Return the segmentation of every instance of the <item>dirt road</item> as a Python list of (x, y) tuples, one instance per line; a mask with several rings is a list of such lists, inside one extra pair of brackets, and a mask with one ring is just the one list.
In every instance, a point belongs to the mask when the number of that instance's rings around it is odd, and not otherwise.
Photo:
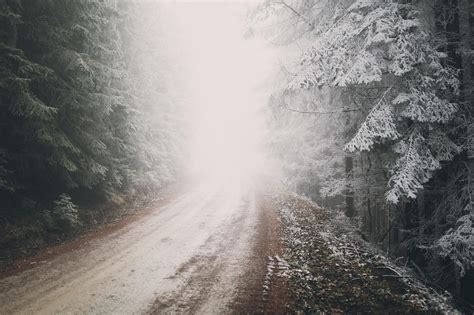
[(114, 314), (159, 313), (226, 313), (233, 310), (231, 305), (242, 290), (242, 276), (248, 273), (255, 261), (254, 252), (259, 214), (254, 191), (237, 183), (224, 186), (201, 185), (178, 197), (167, 205), (152, 211), (138, 220), (113, 233), (91, 241), (87, 245), (62, 254), (47, 261), (38, 263), (36, 267), (0, 280), (0, 314)]

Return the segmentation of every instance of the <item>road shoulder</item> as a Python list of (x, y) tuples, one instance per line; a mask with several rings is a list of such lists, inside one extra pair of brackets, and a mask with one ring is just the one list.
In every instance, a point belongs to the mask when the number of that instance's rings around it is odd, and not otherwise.
[(272, 206), (271, 201), (271, 195), (264, 194), (260, 194), (257, 199), (257, 208), (259, 212), (258, 225), (251, 256), (245, 274), (240, 280), (238, 294), (231, 307), (234, 314), (251, 314), (256, 313), (283, 314), (288, 312), (291, 308), (291, 299), (288, 288), (288, 279), (284, 275), (287, 267), (283, 264), (279, 264), (285, 252), (284, 244), (282, 241), (282, 226), (277, 209)]
[(176, 192), (172, 191), (161, 198), (147, 203), (147, 204), (129, 211), (123, 210), (102, 223), (96, 225), (82, 231), (78, 235), (74, 235), (70, 238), (57, 243), (44, 246), (32, 254), (28, 254), (21, 258), (6, 261), (0, 265), (0, 280), (46, 263), (63, 254), (88, 247), (91, 242), (108, 236), (114, 233), (119, 233), (125, 230), (127, 226), (147, 216), (152, 212), (169, 204), (176, 198)]

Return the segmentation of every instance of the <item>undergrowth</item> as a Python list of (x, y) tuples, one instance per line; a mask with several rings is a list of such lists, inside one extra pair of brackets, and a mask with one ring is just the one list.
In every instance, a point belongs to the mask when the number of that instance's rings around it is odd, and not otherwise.
[(332, 313), (422, 313), (426, 312), (435, 313), (457, 312), (450, 305), (447, 297), (420, 283), (408, 269), (400, 267), (376, 250), (363, 244), (352, 235), (350, 224), (339, 215), (320, 208), (310, 201), (295, 195), (288, 194), (273, 198), (274, 205), (279, 211), (283, 228), (283, 240), (286, 248), (285, 259), (289, 266), (288, 274), (290, 291), (295, 300), (294, 306), (296, 311), (307, 313), (327, 312)]

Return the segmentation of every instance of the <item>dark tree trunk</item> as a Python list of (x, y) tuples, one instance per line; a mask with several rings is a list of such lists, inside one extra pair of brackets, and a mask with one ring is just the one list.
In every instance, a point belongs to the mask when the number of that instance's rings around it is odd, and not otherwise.
[[(460, 45), (461, 55), (463, 100), (468, 111), (471, 112), (474, 105), (473, 92), (474, 86), (472, 71), (472, 48), (471, 44), (472, 38), (472, 33), (470, 20), (472, 12), (472, 5), (470, 0), (458, 0), (459, 8), (458, 12), (459, 18)], [(467, 150), (468, 164), (467, 162), (469, 180), (468, 178), (469, 193), (474, 194), (474, 172), (474, 117), (468, 117), (468, 123), (466, 133)], [(474, 195), (472, 195), (470, 207), (472, 217), (474, 217)]]
[[(460, 41), (459, 43), (461, 62), (462, 84), (462, 99), (466, 108), (466, 112), (472, 112), (473, 100), (473, 91), (472, 68), (471, 44), (472, 36), (470, 20), (471, 16), (471, 0), (458, 0), (458, 17)], [(468, 179), (468, 190), (471, 195), (470, 202), (470, 211), (471, 217), (474, 217), (474, 187), (472, 186), (474, 182), (474, 118), (471, 116), (467, 117), (466, 140), (467, 163)], [(460, 295), (461, 293), (461, 283), (460, 268), (455, 265), (455, 294)]]
[[(345, 197), (345, 201), (346, 207), (345, 212), (346, 216), (351, 217), (355, 216), (354, 193), (353, 188), (348, 188), (346, 191)], [(348, 180), (352, 180), (353, 176), (353, 172), (354, 166), (353, 157), (349, 156), (345, 156), (345, 169), (346, 177)]]

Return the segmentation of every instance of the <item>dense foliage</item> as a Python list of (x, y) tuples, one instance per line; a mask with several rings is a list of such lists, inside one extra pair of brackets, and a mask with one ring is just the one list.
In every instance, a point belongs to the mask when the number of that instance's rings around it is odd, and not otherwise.
[(13, 239), (29, 236), (29, 228), (22, 230), (20, 226), (35, 226), (39, 234), (46, 231), (67, 232), (81, 226), (81, 220), (87, 220), (81, 209), (88, 207), (94, 208), (106, 203), (119, 204), (157, 190), (176, 178), (181, 137), (176, 131), (179, 121), (177, 113), (170, 110), (174, 101), (172, 95), (159, 91), (159, 85), (170, 77), (164, 70), (144, 78), (141, 71), (135, 71), (144, 60), (158, 59), (159, 50), (137, 52), (126, 47), (137, 47), (143, 27), (129, 22), (134, 12), (141, 9), (140, 3), (109, 0), (47, 1), (0, 0), (0, 102), (2, 109), (0, 116), (0, 211), (1, 222), (0, 233), (4, 245)]
[(418, 271), (423, 270), (439, 283), (458, 292), (468, 293), (474, 259), (474, 219), (472, 176), (472, 32), (472, 4), (468, 1), (396, 1), (376, 0), (316, 1), (297, 0), (293, 1), (265, 1), (251, 15), (253, 33), (265, 36), (271, 43), (286, 47), (287, 52), (281, 82), (270, 102), (269, 124), (279, 138), (270, 138), (270, 146), (279, 156), (285, 171), (285, 181), (325, 205), (344, 208), (347, 215), (360, 217), (362, 231), (375, 243), (383, 245), (396, 255), (408, 255)]

